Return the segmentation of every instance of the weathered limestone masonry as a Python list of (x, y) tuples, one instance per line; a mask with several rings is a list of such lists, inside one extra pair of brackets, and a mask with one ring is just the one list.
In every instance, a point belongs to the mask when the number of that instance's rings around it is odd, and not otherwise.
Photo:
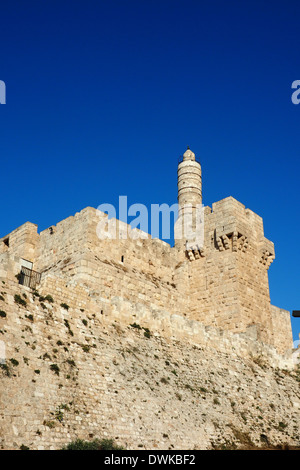
[[(193, 317), (208, 325), (214, 325), (237, 332), (244, 331), (247, 326), (254, 324), (259, 325), (259, 335), (264, 342), (275, 345), (279, 351), (283, 352), (291, 347), (292, 338), (289, 312), (282, 311), (281, 316), (275, 308), (271, 308), (270, 301), (268, 278), (268, 268), (274, 257), (274, 245), (264, 237), (262, 219), (233, 198), (229, 197), (214, 204), (212, 210), (206, 207), (205, 216), (205, 245), (201, 255), (196, 259), (191, 253), (191, 260), (195, 260), (190, 264), (191, 289)], [(280, 326), (279, 331), (273, 328)]]
[[(34, 448), (58, 448), (76, 437), (86, 438), (98, 435), (118, 438), (128, 448), (209, 448), (214, 444), (236, 441), (237, 432), (247, 432), (240, 417), (247, 408), (237, 391), (231, 393), (232, 384), (253, 402), (253, 413), (249, 417), (252, 429), (251, 440), (257, 444), (268, 429), (271, 441), (299, 444), (299, 396), (289, 312), (270, 305), (268, 269), (274, 258), (274, 246), (264, 235), (262, 219), (233, 198), (229, 197), (204, 209), (204, 242), (202, 247), (188, 239), (177, 240), (174, 247), (114, 219), (106, 222), (117, 227), (118, 239), (99, 239), (99, 230), (107, 216), (93, 208), (89, 207), (38, 234), (37, 226), (28, 222), (0, 240), (0, 345), (5, 354), (0, 372), (0, 438), (3, 448), (19, 448), (22, 444)], [(183, 206), (188, 203), (195, 223), (197, 205), (202, 203), (202, 168), (189, 148), (178, 166), (179, 221), (184, 219)], [(215, 373), (220, 376), (216, 383), (222, 396), (219, 410), (212, 398), (215, 390), (207, 376)], [(259, 419), (254, 405), (265, 410), (268, 419), (258, 425)], [(280, 368), (286, 371), (279, 386), (276, 374)], [(162, 390), (162, 383), (169, 384), (170, 388)], [(167, 362), (173, 369), (165, 370)]]
[[(31, 449), (59, 449), (74, 439), (111, 438), (128, 449), (209, 449), (214, 446), (237, 447), (244, 445), (288, 444), (296, 446), (300, 444), (299, 424), (300, 412), (299, 372), (291, 370), (290, 359), (258, 340), (256, 326), (249, 327), (247, 332), (234, 334), (158, 310), (147, 311), (141, 306), (135, 311), (128, 310), (132, 303), (124, 301), (124, 309), (120, 309), (119, 298), (109, 314), (102, 313), (96, 300), (89, 296), (89, 290), (79, 285), (66, 285), (63, 278), (48, 276), (37, 292), (18, 284), (16, 280), (0, 279), (0, 310), (6, 314), (0, 316), (0, 337), (6, 348), (6, 363), (0, 369), (0, 449), (17, 449), (25, 445)], [(14, 298), (19, 295), (22, 303)]]
[[(105, 215), (92, 208), (88, 208), (38, 234), (36, 225), (27, 223), (0, 240), (0, 275), (13, 279), (26, 259), (33, 264), (33, 269), (42, 273), (42, 285), (49, 275), (65, 279), (66, 284), (79, 284), (88, 287), (92, 297), (96, 299), (102, 310), (109, 311), (112, 307), (112, 298), (119, 298), (120, 309), (124, 300), (131, 302), (133, 311), (138, 303), (147, 309), (158, 308), (210, 325), (235, 332), (244, 332), (249, 325), (257, 325), (259, 337), (267, 344), (275, 346), (279, 352), (283, 353), (292, 348), (290, 313), (270, 305), (268, 269), (275, 256), (273, 243), (264, 237), (262, 218), (231, 197), (213, 204), (212, 210), (206, 206), (204, 220), (204, 246), (186, 249), (184, 240), (177, 240), (174, 248), (160, 240), (151, 238), (147, 233), (144, 239), (125, 238), (99, 240), (96, 227)], [(179, 218), (182, 217), (181, 208), (184, 204), (190, 204), (193, 211), (202, 201), (201, 168), (192, 151), (187, 149), (178, 167), (178, 182)], [(118, 229), (130, 235), (134, 232), (129, 226), (114, 220)]]

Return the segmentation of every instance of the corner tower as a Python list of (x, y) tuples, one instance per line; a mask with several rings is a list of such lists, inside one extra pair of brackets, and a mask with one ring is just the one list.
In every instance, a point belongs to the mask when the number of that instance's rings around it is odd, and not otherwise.
[(212, 208), (202, 206), (202, 175), (200, 163), (196, 159), (195, 155), (188, 147), (178, 165), (178, 217), (175, 227), (175, 241), (178, 263), (174, 279), (185, 298), (189, 300), (189, 317), (206, 325), (242, 334), (251, 326), (260, 341), (276, 347), (278, 351), (284, 352), (292, 347), (292, 332), (289, 312), (271, 305), (268, 276), (268, 269), (275, 257), (274, 244), (264, 236), (263, 219), (231, 196), (213, 204)]

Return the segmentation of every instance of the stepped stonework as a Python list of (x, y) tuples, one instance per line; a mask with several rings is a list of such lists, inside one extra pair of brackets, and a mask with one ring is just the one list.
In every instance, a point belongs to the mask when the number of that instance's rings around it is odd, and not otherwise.
[[(128, 449), (208, 449), (220, 446), (281, 444), (300, 445), (299, 428), (300, 407), (298, 355), (293, 346), (290, 312), (270, 304), (268, 270), (275, 257), (274, 244), (264, 237), (262, 218), (233, 198), (229, 197), (203, 209), (203, 239), (201, 245), (186, 238), (176, 238), (174, 247), (115, 219), (117, 239), (99, 237), (99, 225), (108, 215), (89, 207), (39, 233), (37, 225), (27, 222), (0, 240), (0, 446), (5, 449), (19, 449), (22, 445), (34, 449), (58, 449), (75, 438), (111, 437)], [(178, 165), (178, 222), (185, 222), (184, 206), (188, 203), (193, 226), (196, 219), (196, 207), (202, 204), (202, 168), (189, 148)]]

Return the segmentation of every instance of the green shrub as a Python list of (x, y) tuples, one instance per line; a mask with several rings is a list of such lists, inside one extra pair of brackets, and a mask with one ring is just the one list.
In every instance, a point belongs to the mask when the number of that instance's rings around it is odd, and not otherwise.
[(60, 370), (57, 364), (52, 364), (51, 363), (50, 368), (56, 375), (59, 375), (59, 372)]
[(144, 336), (149, 339), (151, 337), (150, 330), (147, 328), (143, 328), (144, 330)]
[(68, 320), (65, 319), (64, 322), (65, 325), (68, 329), (70, 335), (73, 336), (74, 336), (74, 334), (71, 329), (69, 324)]
[(283, 422), (279, 422), (278, 425), (278, 429), (281, 430), (285, 429), (287, 426), (287, 424)]
[(76, 367), (76, 364), (74, 360), (68, 359), (66, 362), (72, 367)]
[(19, 364), (19, 363), (16, 359), (12, 358), (11, 357), (10, 362), (11, 362), (13, 366), (18, 366)]
[(144, 336), (148, 338), (152, 337), (151, 336), (150, 331), (148, 328), (142, 327), (138, 324), (134, 322), (135, 323), (129, 325), (133, 328), (137, 328), (135, 329), (142, 330), (143, 328), (144, 332)]
[(7, 313), (1, 310), (0, 311), (0, 316), (1, 318), (5, 318), (7, 315), (5, 314)]
[(7, 364), (4, 364), (0, 363), (0, 369), (2, 369), (7, 377), (10, 377), (11, 375), (10, 369), (9, 368)]
[(69, 309), (69, 305), (68, 305), (65, 303), (61, 303), (61, 305), (60, 306), (65, 309), (68, 310)]
[(64, 418), (64, 415), (62, 409), (70, 409), (65, 405), (60, 405), (56, 411), (55, 414), (56, 421), (57, 419), (59, 422), (63, 422)]
[(113, 439), (102, 439), (100, 442), (100, 450), (123, 450), (123, 448), (119, 446), (116, 445)]
[(26, 307), (27, 305), (27, 304), (26, 300), (22, 299), (20, 295), (19, 294), (15, 294), (14, 299), (15, 303), (17, 303), (18, 304)]
[(32, 293), (33, 297), (38, 297), (39, 299), (40, 295), (39, 293), (36, 289), (32, 289)]
[(131, 327), (139, 329), (142, 329), (140, 325), (134, 322), (134, 323), (130, 325)]
[(92, 441), (86, 441), (79, 439), (76, 440), (70, 443), (61, 450), (123, 450), (125, 449), (121, 447), (116, 445), (113, 439), (104, 439), (100, 440), (96, 439)]
[(55, 427), (55, 422), (53, 421), (44, 421), (43, 424), (51, 429)]

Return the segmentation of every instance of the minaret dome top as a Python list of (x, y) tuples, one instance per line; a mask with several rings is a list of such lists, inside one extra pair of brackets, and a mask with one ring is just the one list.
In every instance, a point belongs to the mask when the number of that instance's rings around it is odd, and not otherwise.
[(195, 161), (195, 156), (194, 152), (192, 152), (189, 148), (189, 146), (183, 155), (183, 161), (185, 161), (190, 160)]

